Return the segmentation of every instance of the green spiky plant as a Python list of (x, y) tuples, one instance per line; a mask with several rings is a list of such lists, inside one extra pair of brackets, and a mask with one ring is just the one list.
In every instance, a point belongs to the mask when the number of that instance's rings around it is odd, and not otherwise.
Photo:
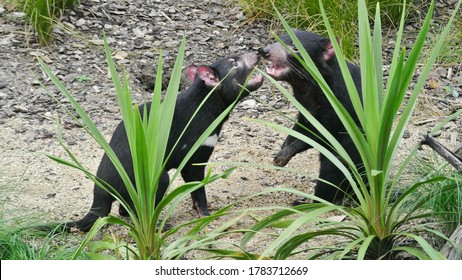
[[(279, 83), (264, 73), (269, 80), (282, 92), (328, 141), (341, 159), (318, 143), (303, 135), (283, 126), (260, 120), (254, 120), (305, 141), (332, 161), (344, 174), (351, 185), (358, 200), (353, 207), (337, 206), (311, 195), (288, 189), (284, 190), (318, 201), (319, 203), (298, 206), (280, 211), (256, 223), (244, 236), (241, 242), (241, 246), (244, 252), (249, 241), (265, 229), (277, 223), (286, 222), (285, 230), (260, 254), (259, 258), (285, 259), (303, 253), (305, 258), (352, 259), (389, 259), (400, 258), (399, 254), (405, 254), (420, 259), (440, 259), (445, 258), (422, 237), (426, 234), (434, 234), (446, 239), (443, 233), (425, 224), (425, 219), (432, 216), (431, 211), (425, 211), (422, 206), (431, 199), (431, 194), (423, 193), (418, 201), (409, 206), (414, 194), (428, 184), (446, 179), (446, 177), (435, 177), (416, 182), (398, 193), (400, 176), (414, 156), (416, 149), (402, 162), (398, 164), (396, 153), (415, 106), (416, 101), (443, 44), (462, 1), (458, 1), (455, 10), (428, 58), (421, 69), (419, 78), (406, 102), (404, 100), (417, 67), (430, 25), (434, 7), (433, 0), (415, 43), (409, 53), (401, 46), (404, 24), (404, 11), (401, 18), (388, 79), (384, 79), (382, 68), (382, 44), (380, 8), (377, 4), (373, 31), (371, 31), (365, 0), (358, 0), (359, 45), (362, 91), (362, 101), (355, 86), (321, 1), (319, 3), (327, 30), (332, 43), (357, 116), (360, 120), (362, 129), (357, 126), (349, 114), (333, 93), (288, 24), (278, 12), (279, 17), (300, 53), (299, 60), (320, 86), (351, 137), (361, 156), (366, 177), (363, 181), (361, 170), (354, 164), (345, 150), (335, 138)], [(310, 247), (309, 242), (325, 236), (336, 241), (321, 247)], [(340, 222), (325, 218), (334, 210), (345, 216), (345, 220)], [(442, 192), (456, 188), (457, 184), (452, 182), (442, 187)]]
[[(220, 178), (226, 178), (234, 169), (229, 169), (218, 175), (212, 175), (210, 170), (202, 182), (188, 182), (167, 193), (159, 204), (155, 206), (155, 200), (159, 179), (169, 156), (166, 151), (170, 128), (172, 124), (173, 114), (180, 81), (185, 49), (185, 39), (183, 38), (169, 84), (164, 97), (161, 102), (162, 68), (162, 55), (159, 56), (159, 60), (150, 113), (146, 109), (141, 117), (138, 107), (132, 105), (129, 83), (125, 72), (121, 83), (112, 58), (110, 50), (105, 40), (105, 48), (108, 65), (113, 81), (127, 134), (131, 153), (133, 160), (136, 184), (133, 184), (112, 149), (86, 113), (48, 67), (39, 59), (41, 65), (43, 69), (64, 96), (68, 99), (82, 121), (81, 122), (68, 110), (69, 114), (86, 129), (104, 150), (118, 171), (134, 204), (134, 209), (109, 185), (103, 183), (84, 167), (66, 146), (62, 139), (60, 126), (58, 126), (58, 141), (63, 146), (71, 161), (48, 155), (52, 159), (58, 162), (82, 171), (100, 187), (110, 192), (123, 207), (128, 211), (130, 223), (119, 217), (111, 216), (98, 219), (91, 229), (74, 257), (79, 257), (85, 247), (105, 224), (117, 224), (128, 228), (130, 237), (135, 241), (136, 247), (124, 244), (125, 257), (137, 259), (175, 259), (179, 258), (189, 251), (202, 249), (220, 243), (216, 239), (230, 224), (224, 225), (208, 232), (206, 236), (199, 233), (209, 224), (217, 218), (226, 214), (229, 207), (220, 210), (209, 216), (181, 224), (170, 229), (166, 229), (166, 223), (177, 205), (194, 191)], [(193, 146), (172, 177), (171, 185), (193, 154), (229, 113), (236, 104), (232, 104), (214, 121)], [(182, 235), (176, 235), (180, 230), (187, 231)], [(113, 249), (122, 250), (115, 243)], [(174, 242), (170, 239), (175, 235)]]

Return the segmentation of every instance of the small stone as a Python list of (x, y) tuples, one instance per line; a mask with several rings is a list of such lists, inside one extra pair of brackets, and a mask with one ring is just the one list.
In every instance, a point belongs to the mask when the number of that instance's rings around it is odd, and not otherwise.
[(257, 102), (255, 100), (251, 99), (245, 101), (244, 100), (241, 104), (244, 110), (245, 109), (255, 109), (257, 106)]
[(64, 29), (71, 30), (75, 30), (76, 28), (73, 24), (66, 22), (62, 22), (62, 23), (64, 27)]
[(165, 41), (164, 46), (168, 48), (173, 48), (178, 46), (179, 45), (179, 41), (168, 41), (170, 42), (166, 42)]
[(50, 193), (46, 195), (46, 199), (53, 198), (56, 196), (56, 193)]
[(127, 13), (123, 11), (115, 11), (113, 10), (109, 12), (112, 14), (117, 15), (124, 15)]
[(13, 108), (16, 111), (26, 113), (30, 111), (24, 106), (18, 105), (14, 105)]
[(26, 13), (22, 12), (13, 12), (9, 14), (9, 18), (10, 17), (13, 19), (21, 19), (26, 17)]
[(141, 29), (137, 27), (133, 29), (133, 33), (134, 33), (136, 37), (144, 37), (145, 35), (145, 31), (141, 30)]
[(44, 114), (44, 118), (52, 120), (50, 119), (53, 119), (53, 116), (51, 112), (47, 112)]
[(155, 9), (151, 9), (150, 13), (148, 15), (149, 17), (153, 17), (157, 16), (157, 11)]
[(123, 60), (127, 58), (128, 54), (128, 53), (124, 51), (118, 50), (113, 56), (114, 59), (119, 60)]
[(444, 78), (446, 77), (448, 72), (447, 69), (442, 68), (438, 68), (434, 71), (441, 77), (445, 77)]
[(235, 46), (230, 46), (229, 48), (229, 52), (232, 53), (236, 53), (238, 50), (239, 49)]
[[(104, 40), (102, 39), (93, 39), (88, 41), (90, 42), (90, 43), (94, 45), (101, 46), (105, 45), (104, 44)], [(107, 39), (108, 44), (114, 43), (116, 39), (108, 38)]]
[(84, 25), (85, 25), (86, 21), (86, 20), (82, 18), (78, 20), (75, 22), (75, 24), (76, 26), (81, 27)]
[(2, 35), (2, 38), (0, 40), (0, 45), (10, 45), (12, 43), (12, 39), (16, 36), (13, 34), (10, 34), (6, 35)]
[(53, 59), (52, 61), (48, 56), (45, 55), (40, 57), (46, 64), (51, 64), (53, 63)]
[(90, 43), (97, 46), (103, 46), (104, 44), (104, 40), (100, 39), (92, 39), (94, 40), (89, 40)]
[(34, 56), (39, 56), (39, 57), (43, 55), (43, 53), (39, 51), (31, 51), (30, 50), (29, 55)]

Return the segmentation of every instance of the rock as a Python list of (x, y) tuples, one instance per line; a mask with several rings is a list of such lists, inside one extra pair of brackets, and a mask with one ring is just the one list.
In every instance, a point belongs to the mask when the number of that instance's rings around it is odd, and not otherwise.
[(62, 25), (63, 23), (65, 29), (71, 30), (71, 31), (76, 29), (76, 27), (72, 24), (68, 22), (62, 22)]
[(255, 109), (257, 106), (257, 102), (255, 100), (251, 99), (247, 100), (246, 100), (242, 102), (241, 103), (242, 108), (246, 110), (249, 109)]
[(78, 20), (75, 22), (75, 24), (76, 26), (81, 27), (84, 25), (85, 25), (86, 21), (86, 20), (82, 18)]
[(137, 27), (138, 28), (135, 28), (132, 30), (136, 37), (144, 37), (146, 33), (146, 32)]
[(439, 75), (441, 77), (446, 78), (448, 73), (448, 70), (443, 68), (437, 68), (435, 71), (437, 75)]
[(3, 34), (1, 39), (0, 37), (0, 46), (5, 45), (11, 45), (12, 43), (12, 39), (16, 36), (13, 34), (9, 34), (5, 36)]
[(166, 41), (163, 45), (167, 48), (174, 48), (178, 46), (179, 46), (180, 42), (175, 40), (167, 42)]
[(103, 46), (104, 44), (104, 40), (100, 39), (92, 39), (94, 40), (89, 40), (90, 43), (97, 46)]
[(26, 113), (30, 111), (24, 106), (18, 105), (14, 105), (13, 108), (16, 112), (21, 112)]
[(112, 55), (113, 59), (120, 60), (125, 60), (123, 59), (127, 58), (128, 54), (127, 52), (119, 50), (118, 50)]
[(26, 13), (22, 12), (10, 12), (12, 13), (7, 13), (6, 16), (10, 21), (19, 23), (26, 18)]
[[(87, 41), (94, 45), (99, 46), (104, 46), (104, 40), (102, 39), (92, 39)], [(112, 44), (112, 43), (116, 42), (116, 40), (112, 38), (109, 38), (108, 36), (107, 40), (108, 44)]]

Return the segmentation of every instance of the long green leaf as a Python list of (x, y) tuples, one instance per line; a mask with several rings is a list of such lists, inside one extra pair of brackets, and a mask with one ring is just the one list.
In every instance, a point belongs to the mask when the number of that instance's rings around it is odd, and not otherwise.
[[(163, 200), (159, 204), (159, 208), (155, 211), (154, 215), (154, 219), (158, 220), (161, 213), (160, 209), (165, 211), (164, 215), (164, 219), (161, 224), (159, 230), (163, 229), (165, 223), (170, 216), (174, 210), (186, 196), (190, 194), (194, 191), (204, 186), (217, 180), (225, 177), (229, 174), (234, 171), (235, 168), (231, 168), (221, 173), (205, 179), (201, 182), (192, 182), (186, 183), (178, 187), (165, 196)], [(167, 210), (166, 208), (167, 204), (171, 204)]]
[[(442, 47), (449, 32), (452, 24), (459, 10), (462, 1), (458, 1), (455, 9), (448, 23), (439, 37), (437, 44), (433, 48), (430, 56), (423, 68), (406, 106), (403, 111), (392, 138), (390, 146), (395, 149), (391, 149), (385, 160), (389, 162), (396, 152), (399, 143), (406, 127), (409, 122), (411, 114), (414, 108), (418, 95), (424, 84), (429, 74), (441, 48)], [(429, 17), (426, 18), (421, 30), (411, 53), (416, 60), (419, 57), (422, 45), (425, 40), (426, 34), (422, 33), (423, 30), (428, 30), (428, 25), (430, 24), (431, 16), (434, 7), (433, 0), (428, 12)]]
[[(370, 147), (377, 147), (378, 143), (378, 129), (377, 125), (380, 121), (379, 99), (381, 98), (381, 93), (378, 92), (377, 83), (378, 79), (377, 76), (382, 74), (382, 69), (377, 73), (376, 65), (381, 65), (375, 62), (376, 57), (373, 48), (373, 42), (371, 34), (368, 12), (365, 1), (358, 1), (358, 24), (360, 37), (359, 38), (359, 43), (361, 67), (361, 79), (364, 114), (364, 117), (368, 119), (362, 125)], [(374, 164), (377, 156), (375, 149), (370, 149)], [(375, 163), (372, 168), (376, 169)]]
[[(163, 64), (162, 51), (160, 51), (158, 65), (156, 73), (156, 77), (155, 84), (152, 96), (151, 105), (151, 110), (149, 115), (147, 119), (148, 120), (146, 136), (147, 134), (147, 139), (150, 139), (154, 143), (158, 143), (160, 137), (166, 137), (160, 129), (160, 125), (162, 122), (161, 110), (159, 109), (161, 105), (162, 81), (163, 71), (162, 66)], [(148, 153), (150, 156), (149, 161), (149, 165), (152, 170), (150, 180), (155, 185), (157, 185), (160, 178), (160, 174), (156, 173), (155, 170), (159, 170), (163, 163), (162, 162), (164, 154), (158, 148), (157, 144), (148, 145)], [(158, 188), (152, 188), (151, 198), (154, 199)]]
[(374, 235), (369, 235), (363, 240), (361, 245), (358, 251), (358, 254), (357, 259), (359, 260), (363, 260), (367, 252), (370, 248), (370, 246), (371, 242), (377, 237)]
[(174, 111), (176, 100), (178, 93), (182, 75), (181, 74), (184, 58), (185, 46), (186, 42), (184, 34), (179, 50), (178, 54), (166, 92), (164, 100), (162, 103), (162, 111), (161, 109), (162, 122), (160, 123), (159, 132), (161, 132), (163, 136), (159, 138), (158, 146), (159, 152), (156, 162), (163, 163), (170, 131), (172, 124)]
[(274, 251), (299, 229), (306, 224), (318, 222), (320, 220), (319, 216), (326, 213), (334, 210), (338, 208), (337, 206), (326, 206), (313, 210), (303, 215), (298, 218), (275, 239), (263, 252), (260, 257), (260, 259), (267, 257), (273, 254)]
[[(415, 240), (421, 247), (422, 249), (429, 258), (429, 259), (436, 260), (443, 260), (445, 259), (443, 255), (438, 251), (433, 248), (423, 237), (412, 234), (402, 234), (404, 235)], [(416, 251), (413, 251), (414, 255)], [(408, 250), (408, 252), (412, 252), (411, 251)], [(422, 258), (422, 256), (419, 257)]]
[[(379, 93), (377, 97), (378, 99), (378, 103), (380, 111), (384, 110), (383, 109), (383, 76), (382, 72), (383, 70), (382, 53), (383, 55), (382, 48), (383, 50), (382, 43), (382, 31), (381, 18), (380, 20), (381, 14), (379, 1), (376, 5), (376, 10), (374, 22), (373, 40), (373, 46), (372, 50), (374, 54), (375, 74), (376, 80), (377, 86), (376, 84), (377, 93)], [(379, 115), (383, 115), (380, 112)]]
[[(346, 177), (359, 199), (361, 200), (361, 192), (358, 188), (355, 180), (354, 180), (350, 171), (351, 169), (356, 178), (362, 178), (357, 168), (346, 151), (343, 147), (328, 130), (323, 127), (316, 118), (313, 117), (306, 108), (299, 103), (281, 84), (277, 82), (270, 76), (263, 72), (260, 73), (273, 83), (304, 116), (319, 132), (324, 137), (328, 140), (329, 144), (332, 145), (335, 150), (347, 163), (350, 168), (349, 171), (346, 167), (333, 153), (317, 142), (306, 136), (280, 125), (275, 124), (257, 119), (251, 121), (259, 122), (279, 130), (284, 133), (289, 134), (311, 145), (335, 164), (337, 168), (339, 168)], [(357, 181), (361, 184), (361, 179)]]
[(87, 234), (85, 238), (82, 242), (79, 247), (74, 254), (73, 258), (74, 260), (78, 258), (82, 252), (83, 250), (88, 244), (96, 235), (102, 227), (108, 224), (119, 224), (124, 226), (131, 227), (132, 226), (128, 223), (127, 223), (122, 219), (112, 216), (106, 216), (108, 217), (99, 218), (95, 223)]

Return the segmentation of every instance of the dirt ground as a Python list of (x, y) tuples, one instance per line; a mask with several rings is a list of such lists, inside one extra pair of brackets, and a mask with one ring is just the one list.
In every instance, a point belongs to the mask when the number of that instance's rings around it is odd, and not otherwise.
[[(107, 35), (119, 68), (125, 67), (130, 76), (135, 100), (141, 102), (149, 92), (160, 48), (162, 48), (167, 75), (172, 67), (182, 34), (186, 30), (187, 46), (185, 66), (192, 63), (205, 64), (233, 53), (255, 50), (272, 41), (267, 26), (257, 22), (249, 22), (234, 1), (132, 1), (86, 0), (63, 16), (63, 25), (55, 30), (56, 39), (49, 47), (43, 47), (36, 43), (34, 37), (24, 26), (23, 15), (9, 11), (3, 0), (0, 0), (0, 139), (0, 198), (4, 219), (33, 215), (46, 222), (77, 220), (88, 212), (92, 199), (93, 184), (82, 173), (63, 166), (47, 158), (47, 154), (66, 157), (56, 138), (56, 117), (62, 117), (65, 141), (79, 160), (91, 170), (96, 171), (103, 152), (83, 129), (74, 125), (40, 85), (43, 81), (53, 93), (58, 93), (39, 68), (36, 56), (42, 57), (74, 95), (109, 140), (120, 117), (112, 84), (107, 72), (101, 42), (103, 30)], [(267, 106), (295, 115), (296, 111), (272, 85), (266, 80), (262, 88), (237, 106), (224, 127), (210, 162), (246, 162), (270, 165), (285, 137), (272, 129), (251, 121), (256, 118), (291, 125)], [(284, 193), (275, 193), (248, 199), (244, 198), (255, 193), (277, 187), (285, 187), (311, 193), (318, 170), (318, 153), (312, 150), (297, 155), (287, 166), (304, 174), (253, 168), (240, 168), (228, 178), (207, 186), (207, 195), (211, 212), (242, 199), (235, 207), (239, 210), (271, 205), (288, 206), (298, 197)], [(437, 87), (429, 84), (424, 91), (399, 152), (402, 159), (419, 141), (419, 133), (425, 133), (451, 113), (462, 107), (462, 63), (436, 66), (432, 77), (440, 83)], [(462, 142), (461, 118), (459, 118), (444, 127), (437, 139), (452, 149)], [(197, 217), (189, 199), (175, 210), (171, 224), (178, 224)], [(460, 96), (450, 95), (443, 89), (452, 84)], [(250, 225), (255, 221), (250, 218), (239, 222), (237, 227)], [(227, 167), (217, 165), (214, 170), (217, 172)], [(260, 245), (253, 244), (255, 250), (265, 245), (263, 240)], [(425, 147), (419, 154), (426, 155), (429, 151)], [(61, 95), (60, 100), (69, 105)]]

